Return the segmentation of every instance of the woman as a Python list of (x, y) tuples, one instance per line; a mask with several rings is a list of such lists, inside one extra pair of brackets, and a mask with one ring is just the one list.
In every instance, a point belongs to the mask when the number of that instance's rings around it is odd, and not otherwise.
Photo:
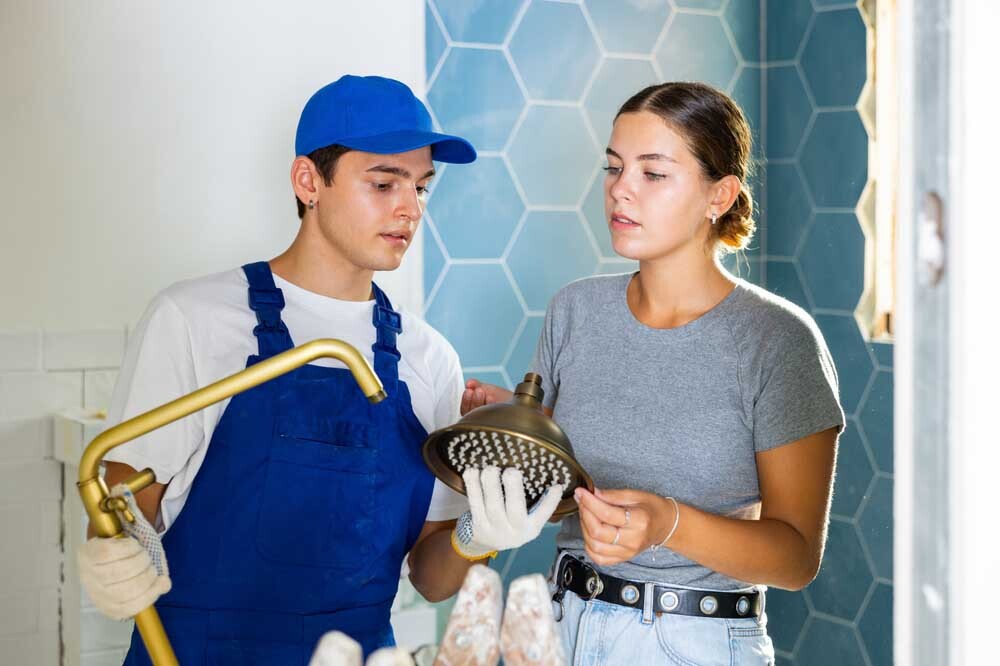
[[(639, 263), (638, 273), (586, 278), (564, 287), (550, 302), (533, 365), (545, 380), (546, 406), (569, 435), (579, 462), (593, 476), (597, 491), (577, 490), (579, 514), (563, 521), (552, 579), (554, 607), (571, 663), (771, 664), (775, 660), (764, 613), (764, 586), (801, 590), (818, 573), (824, 545), (838, 433), (844, 424), (833, 363), (820, 333), (809, 315), (783, 299), (730, 275), (719, 262), (722, 253), (745, 248), (754, 230), (751, 195), (747, 187), (751, 152), (750, 132), (742, 112), (726, 94), (698, 83), (668, 83), (643, 89), (620, 107), (606, 153), (605, 208), (614, 251)], [(471, 380), (463, 396), (463, 410), (505, 398), (503, 390)]]

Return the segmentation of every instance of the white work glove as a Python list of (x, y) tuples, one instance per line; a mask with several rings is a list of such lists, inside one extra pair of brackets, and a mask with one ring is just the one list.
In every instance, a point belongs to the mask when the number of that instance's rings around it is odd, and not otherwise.
[(470, 560), (482, 559), (499, 551), (520, 547), (536, 538), (559, 504), (564, 488), (559, 484), (551, 486), (531, 510), (527, 511), (522, 472), (510, 467), (503, 472), (501, 485), (501, 475), (498, 467), (488, 466), (481, 471), (471, 468), (464, 471), (463, 476), (470, 507), (459, 519), (452, 536), (453, 547), (462, 556)]
[(80, 546), (77, 554), (81, 584), (97, 608), (104, 614), (114, 619), (123, 620), (133, 617), (171, 589), (171, 582), (168, 575), (158, 575), (147, 552), (135, 538), (128, 536), (117, 538), (93, 537)]
[[(348, 636), (338, 631), (330, 631), (323, 635), (310, 660), (309, 666), (362, 666), (362, 648), (358, 643)], [(404, 649), (397, 647), (392, 648), (381, 648), (372, 653), (365, 662), (366, 666), (413, 666), (413, 660)]]

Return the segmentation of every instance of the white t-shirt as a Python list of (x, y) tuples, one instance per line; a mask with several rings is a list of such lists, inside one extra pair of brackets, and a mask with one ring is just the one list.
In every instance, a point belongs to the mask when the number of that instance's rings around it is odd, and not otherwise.
[[(258, 352), (258, 342), (252, 332), (258, 321), (248, 305), (248, 282), (241, 268), (174, 284), (156, 296), (131, 336), (109, 408), (108, 424), (114, 425), (246, 368), (247, 357)], [(178, 517), (203, 460), (214, 431), (229, 401), (224, 400), (112, 450), (105, 459), (124, 463), (136, 469), (152, 468), (159, 483), (168, 483), (160, 507), (160, 523), (164, 530)], [(426, 322), (405, 310), (401, 311), (403, 332), (397, 337), (397, 347), (402, 356), (398, 366), (399, 378), (408, 385), (414, 414), (428, 432), (457, 422), (464, 382), (458, 356), (446, 339)], [(374, 301), (357, 302), (337, 300), (304, 290), (274, 275), (276, 286), (282, 290), (286, 305), (281, 314), (295, 346), (320, 338), (338, 338), (356, 347), (370, 363), (374, 363), (372, 348), (377, 334), (372, 323)], [(436, 480), (427, 520), (449, 520), (457, 517), (468, 508), (467, 499)], [(331, 367), (346, 367), (334, 358), (322, 358), (313, 364)]]

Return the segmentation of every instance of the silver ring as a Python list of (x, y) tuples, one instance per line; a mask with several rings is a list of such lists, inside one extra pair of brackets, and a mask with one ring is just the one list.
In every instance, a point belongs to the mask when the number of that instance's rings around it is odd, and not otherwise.
[(614, 538), (610, 545), (617, 545), (619, 541), (621, 532), (621, 528), (616, 528), (616, 533)]
[(630, 519), (630, 512), (629, 508), (624, 510), (625, 514), (625, 526), (629, 525)]

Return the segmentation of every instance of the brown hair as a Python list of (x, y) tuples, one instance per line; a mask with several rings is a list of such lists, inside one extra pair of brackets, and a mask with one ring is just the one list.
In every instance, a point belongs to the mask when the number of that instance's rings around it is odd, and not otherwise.
[[(337, 162), (342, 155), (350, 151), (351, 149), (338, 144), (334, 144), (316, 150), (306, 156), (314, 163), (318, 172), (323, 179), (325, 184), (328, 185), (332, 182)], [(306, 206), (296, 195), (296, 202), (298, 213), (300, 220), (304, 217), (306, 210)]]
[(736, 176), (744, 184), (732, 207), (719, 217), (712, 229), (713, 238), (718, 239), (717, 247), (726, 252), (735, 252), (746, 248), (756, 227), (753, 218), (753, 199), (747, 184), (753, 168), (751, 153), (752, 142), (750, 128), (739, 106), (726, 94), (709, 85), (695, 82), (668, 82), (647, 87), (635, 94), (622, 105), (615, 118), (624, 113), (647, 111), (657, 115), (685, 138), (691, 151), (699, 162), (705, 177), (712, 181), (717, 181), (728, 175)]

